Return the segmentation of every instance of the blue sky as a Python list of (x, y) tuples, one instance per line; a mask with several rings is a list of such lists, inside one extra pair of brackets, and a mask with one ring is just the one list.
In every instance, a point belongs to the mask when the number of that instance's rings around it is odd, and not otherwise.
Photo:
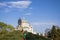
[(48, 29), (52, 27), (52, 25), (55, 25), (60, 26), (60, 0), (0, 0), (0, 22), (5, 22), (5, 23), (13, 25), (15, 27), (18, 25), (17, 22), (19, 18), (24, 19), (26, 19), (33, 27), (34, 31), (42, 33), (44, 33), (44, 32), (48, 27)]

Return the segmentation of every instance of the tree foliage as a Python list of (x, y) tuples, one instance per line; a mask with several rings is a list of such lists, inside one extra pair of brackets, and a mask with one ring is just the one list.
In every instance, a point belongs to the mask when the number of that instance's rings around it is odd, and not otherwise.
[[(6, 24), (2, 22), (0, 22), (0, 40), (24, 40), (24, 36), (22, 32), (18, 30), (14, 30), (14, 27), (8, 24)], [(34, 34), (27, 32), (26, 33), (26, 38), (25, 36), (26, 40), (60, 40), (60, 28), (56, 26), (53, 25), (52, 29), (45, 32), (47, 32), (47, 38), (43, 36), (35, 34)]]
[(27, 32), (26, 40), (51, 40), (49, 39), (44, 37), (36, 34), (28, 33)]
[(57, 26), (53, 26), (51, 30), (49, 31), (48, 31), (47, 35), (48, 33), (47, 37), (53, 40), (60, 40), (60, 28), (57, 28)]
[(16, 31), (8, 32), (4, 31), (6, 32), (0, 32), (0, 40), (23, 40), (23, 33), (22, 35), (21, 31)]
[(17, 30), (18, 31), (14, 30), (14, 27), (8, 24), (1, 22), (0, 23), (0, 40), (23, 40), (23, 35), (21, 31)]
[(14, 27), (8, 24), (1, 22), (0, 23), (0, 31), (10, 31), (14, 30)]

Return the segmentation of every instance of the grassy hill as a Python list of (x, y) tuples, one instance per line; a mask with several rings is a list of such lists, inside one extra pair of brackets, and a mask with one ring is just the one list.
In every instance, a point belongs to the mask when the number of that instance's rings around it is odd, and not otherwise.
[(22, 40), (23, 38), (23, 36), (21, 32), (19, 31), (14, 30), (14, 27), (8, 24), (1, 22), (0, 23), (0, 40)]
[(19, 31), (15, 31), (11, 32), (0, 32), (0, 40), (23, 40), (23, 34)]
[(3, 31), (13, 31), (14, 29), (15, 28), (11, 25), (1, 22), (0, 23), (0, 32)]

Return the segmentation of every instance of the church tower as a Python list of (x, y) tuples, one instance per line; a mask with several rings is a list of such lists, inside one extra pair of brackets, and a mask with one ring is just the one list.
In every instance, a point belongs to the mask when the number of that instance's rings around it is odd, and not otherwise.
[(22, 26), (20, 25), (22, 25), (22, 21), (19, 17), (18, 21), (18, 25), (17, 29), (21, 31), (23, 30)]
[(22, 26), (20, 25), (22, 25), (22, 20), (20, 18), (18, 21), (18, 25)]

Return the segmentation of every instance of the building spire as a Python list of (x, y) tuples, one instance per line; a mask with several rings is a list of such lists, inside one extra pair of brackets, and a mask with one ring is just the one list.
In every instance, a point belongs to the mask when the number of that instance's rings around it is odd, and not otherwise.
[(22, 23), (22, 21), (20, 17), (18, 20), (18, 25), (21, 25)]

